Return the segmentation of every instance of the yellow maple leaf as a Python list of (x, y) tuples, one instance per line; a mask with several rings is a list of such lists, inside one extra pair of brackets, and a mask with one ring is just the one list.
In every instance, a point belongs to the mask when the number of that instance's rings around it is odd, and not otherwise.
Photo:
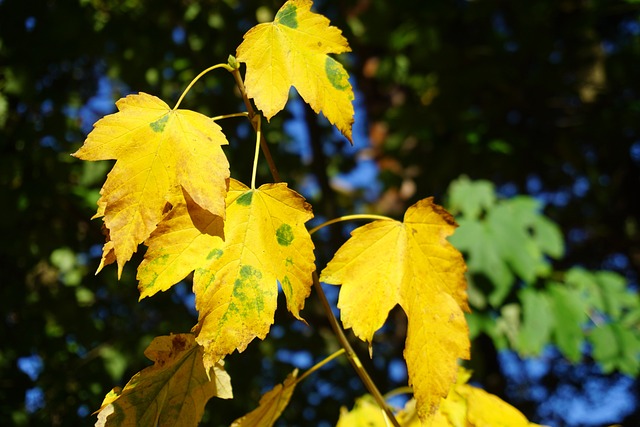
[(73, 155), (84, 160), (117, 160), (101, 191), (97, 216), (104, 216), (112, 247), (105, 248), (102, 265), (108, 263), (107, 255), (112, 251), (118, 264), (119, 276), (123, 266), (161, 220), (167, 204), (182, 198), (181, 191), (182, 187), (198, 205), (215, 215), (224, 217), (226, 182), (229, 176), (229, 164), (221, 148), (227, 141), (219, 126), (206, 116), (189, 110), (172, 110), (159, 98), (143, 93), (138, 93), (119, 100), (116, 104), (119, 111), (99, 120), (81, 148)]
[(436, 416), (447, 423), (442, 426), (463, 427), (543, 427), (536, 424), (530, 423), (520, 411), (498, 397), (479, 388), (466, 384), (472, 373), (460, 366), (456, 383), (452, 388), (448, 396), (444, 399)]
[(356, 399), (354, 406), (351, 410), (347, 410), (345, 407), (341, 407), (340, 414), (336, 427), (367, 426), (386, 426), (391, 425), (386, 419), (385, 413), (381, 409), (373, 397), (367, 394)]
[[(409, 399), (402, 410), (398, 411), (395, 416), (399, 424), (404, 427), (419, 427), (423, 426), (438, 427), (544, 427), (537, 424), (530, 423), (522, 413), (496, 396), (476, 387), (467, 384), (471, 373), (463, 368), (459, 368), (456, 382), (452, 387), (447, 397), (442, 399), (438, 409), (427, 423), (421, 421), (418, 416), (415, 398)], [(385, 421), (381, 411), (369, 394), (357, 399), (355, 407), (350, 411), (342, 408), (340, 419), (336, 427), (345, 426), (365, 425), (371, 427), (386, 427), (391, 424)]]
[(530, 423), (524, 415), (518, 410), (498, 397), (479, 388), (471, 386), (467, 384), (456, 386), (455, 391), (466, 400), (467, 412), (467, 419), (470, 426), (477, 427), (528, 427), (539, 426), (536, 424)]
[(244, 36), (244, 40), (238, 48), (236, 55), (238, 61), (246, 63), (247, 68), (245, 82), (246, 89), (248, 96), (254, 99), (257, 106), (268, 120), (285, 107), (291, 85), (295, 87), (304, 100), (311, 106), (316, 113), (322, 111), (329, 121), (333, 124), (351, 141), (351, 130), (354, 112), (352, 102), (354, 98), (352, 87), (348, 80), (348, 74), (342, 65), (327, 55), (331, 53), (341, 53), (350, 51), (349, 45), (339, 29), (329, 25), (329, 20), (323, 16), (310, 11), (312, 3), (310, 0), (290, 0), (285, 3), (278, 12), (273, 22), (260, 24), (249, 30)]
[(278, 419), (288, 404), (290, 400), (297, 383), (296, 380), (298, 371), (297, 369), (290, 373), (282, 384), (278, 384), (271, 390), (265, 393), (261, 398), (258, 407), (254, 410), (240, 418), (236, 419), (231, 425), (231, 427), (271, 427)]
[(304, 223), (313, 217), (310, 205), (296, 192), (288, 188), (285, 183), (267, 184), (253, 191), (240, 182), (232, 179), (227, 198), (227, 219), (224, 226), (225, 241), (219, 240), (207, 250), (216, 252), (207, 266), (194, 270), (194, 289), (199, 318), (196, 328), (198, 342), (205, 347), (205, 366), (209, 366), (225, 355), (235, 350), (242, 351), (255, 337), (264, 338), (273, 322), (279, 281), (286, 297), (288, 310), (297, 318), (301, 319), (299, 314), (312, 285), (312, 273), (315, 268), (312, 242)]
[(103, 427), (115, 426), (124, 427), (153, 426), (197, 426), (203, 414), (207, 401), (214, 396), (226, 399), (232, 398), (230, 378), (223, 368), (222, 363), (216, 365), (210, 370), (206, 370), (202, 362), (203, 350), (196, 342), (192, 334), (179, 334), (175, 335), (156, 337), (145, 351), (145, 355), (156, 363), (134, 375), (122, 390), (117, 388), (108, 393), (99, 411), (96, 426)]
[(407, 363), (410, 385), (414, 387), (419, 418), (424, 421), (435, 413), (442, 397), (446, 396), (456, 377), (458, 358), (469, 358), (468, 329), (463, 311), (468, 309), (466, 298), (465, 264), (461, 255), (446, 239), (454, 230), (456, 225), (451, 215), (428, 198), (420, 201), (407, 210), (403, 223), (391, 220), (376, 221), (354, 230), (349, 240), (338, 250), (321, 274), (320, 281), (331, 284), (341, 284), (338, 304), (344, 326), (352, 329), (359, 338), (371, 343), (375, 331), (383, 325), (391, 309), (398, 304), (404, 309), (408, 320), (407, 337), (404, 356)]
[(214, 215), (197, 205), (185, 191), (183, 201), (175, 206), (163, 219), (145, 243), (148, 247), (143, 260), (138, 269), (137, 278), (139, 282), (140, 299), (150, 296), (159, 291), (165, 291), (196, 269), (201, 268), (208, 264), (212, 258), (219, 255), (221, 240), (219, 236), (223, 236), (223, 222), (221, 217)]

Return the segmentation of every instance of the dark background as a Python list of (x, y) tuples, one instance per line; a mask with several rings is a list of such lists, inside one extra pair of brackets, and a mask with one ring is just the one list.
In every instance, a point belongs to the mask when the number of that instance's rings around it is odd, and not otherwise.
[[(590, 269), (609, 269), (623, 274), (635, 292), (640, 264), (640, 120), (640, 2), (604, 0), (468, 1), (351, 0), (338, 2), (317, 1), (314, 8), (343, 30), (354, 52), (343, 58), (358, 90), (357, 152), (306, 108), (286, 111), (273, 118), (265, 133), (284, 179), (308, 196), (318, 217), (328, 218), (365, 209), (396, 217), (419, 198), (433, 196), (441, 202), (450, 183), (461, 175), (493, 181), (501, 195), (530, 194), (545, 202), (544, 213), (560, 225), (566, 237), (566, 255), (553, 264), (558, 270), (577, 265)], [(109, 164), (80, 162), (68, 155), (81, 145), (95, 120), (114, 111), (114, 100), (134, 91), (153, 93), (171, 105), (196, 73), (233, 55), (245, 32), (259, 20), (270, 20), (282, 3), (273, 1), (107, 0), (0, 0), (0, 303), (2, 310), (0, 357), (0, 418), (16, 425), (90, 425), (104, 395), (148, 364), (141, 353), (154, 336), (188, 331), (195, 322), (187, 284), (138, 303), (134, 259), (117, 283), (115, 267), (94, 276), (103, 240), (99, 221), (89, 221)], [(337, 348), (313, 295), (302, 314), (313, 327), (305, 328), (279, 309), (270, 340), (253, 343), (245, 353), (227, 358), (236, 397), (232, 402), (211, 401), (205, 416), (206, 425), (225, 425), (255, 406), (262, 391), (283, 379), (295, 363), (305, 367)], [(344, 360), (304, 384), (285, 413), (284, 425), (313, 425), (336, 418), (341, 404), (349, 406), (364, 390)], [(196, 85), (182, 105), (211, 116), (244, 110), (229, 74), (214, 71)], [(514, 381), (490, 339), (482, 336), (472, 345), (483, 361), (482, 381), (492, 392), (510, 400), (534, 420), (543, 418), (536, 400), (521, 399), (507, 386)], [(552, 370), (541, 385), (555, 391), (570, 382), (580, 394), (593, 377), (612, 390), (628, 376), (604, 376), (588, 358), (576, 367), (553, 355)], [(222, 123), (232, 145), (226, 149), (236, 178), (249, 180), (253, 145), (248, 125), (237, 119)], [(385, 365), (400, 354), (403, 339), (391, 329), (382, 331), (389, 344), (380, 343), (370, 368), (383, 391), (402, 385), (403, 378)], [(338, 187), (336, 177), (355, 168), (364, 158), (377, 166), (379, 186)], [(611, 423), (640, 424), (636, 380), (625, 396), (631, 408), (612, 415)], [(334, 226), (318, 251), (319, 267), (344, 238), (344, 230)], [(305, 123), (309, 142), (302, 148), (282, 124)], [(588, 425), (588, 416), (573, 424), (561, 415), (569, 406), (560, 407), (545, 419), (557, 425)], [(270, 180), (266, 165), (261, 165), (261, 181)]]

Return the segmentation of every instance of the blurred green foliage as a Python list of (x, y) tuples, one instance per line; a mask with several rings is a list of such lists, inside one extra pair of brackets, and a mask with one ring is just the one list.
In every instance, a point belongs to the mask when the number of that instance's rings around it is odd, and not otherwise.
[(539, 201), (529, 196), (498, 198), (490, 181), (471, 181), (465, 176), (451, 183), (448, 194), (449, 210), (456, 216), (460, 227), (449, 240), (466, 255), (468, 269), (469, 299), (473, 311), (468, 317), (472, 339), (483, 333), (489, 335), (498, 349), (511, 348), (524, 356), (539, 356), (547, 345), (555, 344), (564, 356), (573, 363), (581, 362), (583, 355), (583, 345), (587, 342), (593, 346), (592, 358), (608, 373), (617, 370), (635, 377), (640, 373), (640, 297), (629, 289), (627, 280), (618, 273), (607, 271), (591, 272), (579, 267), (574, 267), (565, 272), (552, 269), (551, 261), (562, 257), (564, 250), (564, 238), (558, 226), (542, 214)]

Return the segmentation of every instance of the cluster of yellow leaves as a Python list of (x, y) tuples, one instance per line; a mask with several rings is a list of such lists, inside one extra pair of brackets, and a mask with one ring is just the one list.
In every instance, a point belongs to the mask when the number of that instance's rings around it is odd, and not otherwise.
[[(118, 112), (98, 121), (82, 147), (73, 155), (84, 160), (117, 160), (100, 193), (96, 217), (103, 217), (107, 236), (99, 269), (117, 262), (118, 275), (142, 242), (148, 247), (137, 274), (141, 299), (170, 288), (193, 272), (193, 286), (199, 318), (191, 333), (157, 338), (144, 353), (156, 363), (135, 376), (122, 391), (111, 391), (100, 410), (99, 425), (170, 425), (175, 418), (195, 426), (209, 397), (232, 397), (228, 379), (221, 367), (222, 358), (236, 350), (243, 351), (254, 338), (265, 338), (274, 319), (279, 283), (282, 288), (289, 311), (298, 318), (311, 289), (314, 266), (313, 244), (304, 224), (313, 216), (310, 205), (284, 183), (267, 184), (255, 189), (230, 178), (229, 164), (221, 148), (228, 143), (219, 126), (208, 117), (194, 111), (173, 109), (156, 97), (141, 92), (117, 101)], [(469, 358), (468, 331), (463, 312), (468, 309), (462, 256), (446, 241), (457, 225), (450, 215), (428, 198), (409, 208), (403, 221), (377, 221), (356, 230), (323, 271), (321, 281), (342, 286), (338, 303), (344, 325), (369, 344), (395, 305), (400, 305), (409, 318), (404, 355), (417, 402), (416, 412), (421, 421), (435, 419), (441, 401), (455, 381), (458, 358)], [(237, 60), (246, 64), (246, 92), (268, 120), (283, 109), (292, 85), (316, 112), (322, 112), (350, 141), (353, 118), (353, 93), (345, 68), (327, 54), (350, 51), (344, 36), (325, 17), (311, 12), (311, 0), (287, 0), (270, 24), (261, 24), (248, 31), (237, 51)], [(256, 422), (260, 419), (275, 420), (286, 406), (295, 385), (295, 373), (264, 397), (256, 411), (236, 421), (235, 425), (271, 425)]]
[[(447, 397), (442, 399), (438, 409), (428, 425), (434, 427), (542, 427), (534, 423), (530, 423), (522, 413), (496, 396), (476, 387), (467, 384), (470, 374), (461, 367), (457, 381), (452, 387)], [(384, 415), (371, 396), (365, 395), (356, 401), (354, 408), (350, 411), (343, 407), (337, 427), (344, 427), (358, 425), (366, 425), (372, 427), (385, 427), (389, 425)], [(423, 425), (416, 410), (416, 400), (411, 398), (396, 417), (402, 427), (419, 427)]]
[(429, 198), (417, 203), (408, 209), (402, 222), (387, 220), (376, 221), (354, 230), (350, 238), (338, 251), (322, 273), (320, 279), (328, 284), (341, 284), (338, 304), (344, 326), (351, 329), (361, 339), (371, 343), (375, 331), (382, 326), (392, 308), (398, 303), (407, 315), (408, 323), (406, 344), (404, 355), (408, 367), (409, 383), (413, 386), (420, 418), (425, 421), (435, 414), (442, 397), (446, 396), (456, 377), (458, 358), (468, 359), (470, 346), (467, 326), (463, 311), (468, 309), (466, 296), (465, 265), (461, 255), (446, 239), (454, 230), (456, 225), (451, 215)]
[(161, 220), (168, 206), (178, 204), (183, 198), (183, 191), (200, 206), (214, 215), (225, 217), (224, 196), (229, 176), (229, 164), (220, 146), (228, 143), (219, 126), (209, 118), (199, 113), (186, 110), (172, 110), (163, 101), (151, 95), (140, 93), (119, 100), (116, 104), (119, 111), (98, 121), (82, 147), (73, 155), (84, 160), (117, 160), (101, 190), (96, 217), (104, 217), (104, 222), (109, 234), (109, 242), (104, 246), (102, 266), (117, 261), (119, 276), (124, 265), (136, 250), (138, 245), (147, 239)]
[[(116, 261), (119, 275), (141, 242), (149, 247), (138, 271), (140, 299), (168, 289), (194, 271), (194, 289), (200, 317), (195, 329), (197, 342), (205, 346), (207, 368), (236, 349), (242, 351), (254, 337), (264, 338), (273, 320), (279, 281), (285, 293), (288, 307), (297, 319), (309, 293), (314, 266), (313, 245), (303, 224), (312, 217), (310, 206), (296, 193), (283, 184), (269, 185), (253, 190), (230, 178), (229, 164), (221, 148), (227, 141), (219, 126), (208, 117), (193, 111), (172, 109), (159, 98), (140, 92), (117, 101), (118, 112), (99, 120), (83, 145), (74, 155), (83, 160), (117, 160), (101, 191), (96, 217), (103, 217), (107, 236), (99, 269)], [(350, 138), (353, 119), (352, 92), (345, 69), (326, 54), (349, 51), (348, 43), (335, 27), (330, 27), (327, 19), (310, 11), (311, 1), (292, 0), (283, 5), (272, 24), (261, 24), (248, 32), (238, 50), (238, 60), (247, 64), (245, 88), (268, 119), (284, 107), (291, 84), (295, 86), (316, 111), (321, 111)]]

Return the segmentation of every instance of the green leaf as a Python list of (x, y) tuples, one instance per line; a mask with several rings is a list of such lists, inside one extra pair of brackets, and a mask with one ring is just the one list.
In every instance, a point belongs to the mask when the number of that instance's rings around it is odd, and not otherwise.
[(554, 259), (558, 259), (562, 257), (564, 253), (564, 242), (562, 233), (558, 225), (553, 222), (543, 215), (537, 215), (532, 220), (531, 227), (533, 231), (533, 239), (541, 250), (546, 254)]
[(475, 219), (479, 218), (483, 210), (486, 210), (493, 206), (496, 198), (493, 184), (491, 182), (482, 180), (472, 181), (466, 176), (462, 176), (452, 183), (449, 188), (449, 207), (452, 213), (460, 213), (466, 218), (471, 219)]
[(619, 355), (618, 341), (612, 325), (608, 324), (605, 324), (593, 329), (588, 337), (593, 346), (593, 358), (603, 365), (605, 373), (611, 372), (613, 367), (611, 361)]
[(485, 275), (491, 281), (494, 286), (494, 290), (489, 294), (489, 301), (494, 307), (499, 306), (509, 292), (514, 281), (515, 277), (504, 261), (502, 254), (497, 246), (493, 242), (492, 229), (484, 223), (479, 221), (461, 219), (459, 222), (459, 227), (455, 234), (449, 238), (450, 242), (461, 251), (468, 253), (467, 262), (468, 272)]
[(566, 357), (576, 364), (581, 358), (581, 347), (584, 336), (583, 327), (588, 319), (585, 304), (580, 294), (577, 290), (569, 288), (563, 285), (554, 283), (549, 286), (549, 295), (551, 299), (552, 310), (556, 317), (555, 327), (553, 333), (555, 341), (559, 348)]
[(530, 288), (525, 288), (520, 291), (518, 295), (522, 305), (523, 321), (517, 343), (517, 348), (520, 353), (527, 355), (539, 355), (546, 344), (550, 341), (551, 333), (555, 323), (554, 313), (551, 303), (547, 294)]
[(605, 271), (595, 272), (595, 278), (602, 291), (602, 295), (604, 299), (608, 314), (614, 318), (619, 318), (623, 310), (632, 306), (638, 306), (637, 294), (630, 293), (627, 289), (626, 279), (619, 274), (612, 272)]
[(637, 375), (640, 370), (640, 339), (634, 331), (622, 327), (617, 323), (601, 325), (593, 329), (589, 336), (589, 340), (593, 345), (593, 356), (596, 361), (601, 364), (605, 373), (609, 373), (617, 369), (631, 376)]
[[(517, 278), (529, 284), (535, 282), (537, 278), (549, 276), (552, 267), (546, 257), (558, 258), (564, 252), (563, 238), (557, 225), (540, 213), (540, 203), (530, 196), (520, 196), (496, 202), (492, 187), (485, 182), (472, 182), (462, 177), (450, 186), (450, 202), (454, 210), (461, 212), (463, 216), (459, 221), (460, 229), (449, 239), (459, 250), (466, 252), (469, 274), (483, 274), (493, 285), (493, 289), (489, 292), (488, 299), (492, 306), (499, 307), (510, 293)], [(485, 215), (480, 214), (484, 209)]]
[(519, 277), (528, 283), (534, 282), (539, 263), (544, 262), (541, 251), (535, 243), (528, 231), (529, 219), (523, 210), (522, 202), (518, 200), (513, 201), (507, 201), (499, 205), (488, 214), (487, 221), (491, 229), (494, 242), (498, 247), (502, 257)]
[(569, 270), (565, 275), (565, 283), (570, 286), (579, 290), (586, 301), (588, 305), (601, 312), (607, 311), (605, 297), (602, 293), (602, 290), (592, 273), (584, 269), (576, 267)]

